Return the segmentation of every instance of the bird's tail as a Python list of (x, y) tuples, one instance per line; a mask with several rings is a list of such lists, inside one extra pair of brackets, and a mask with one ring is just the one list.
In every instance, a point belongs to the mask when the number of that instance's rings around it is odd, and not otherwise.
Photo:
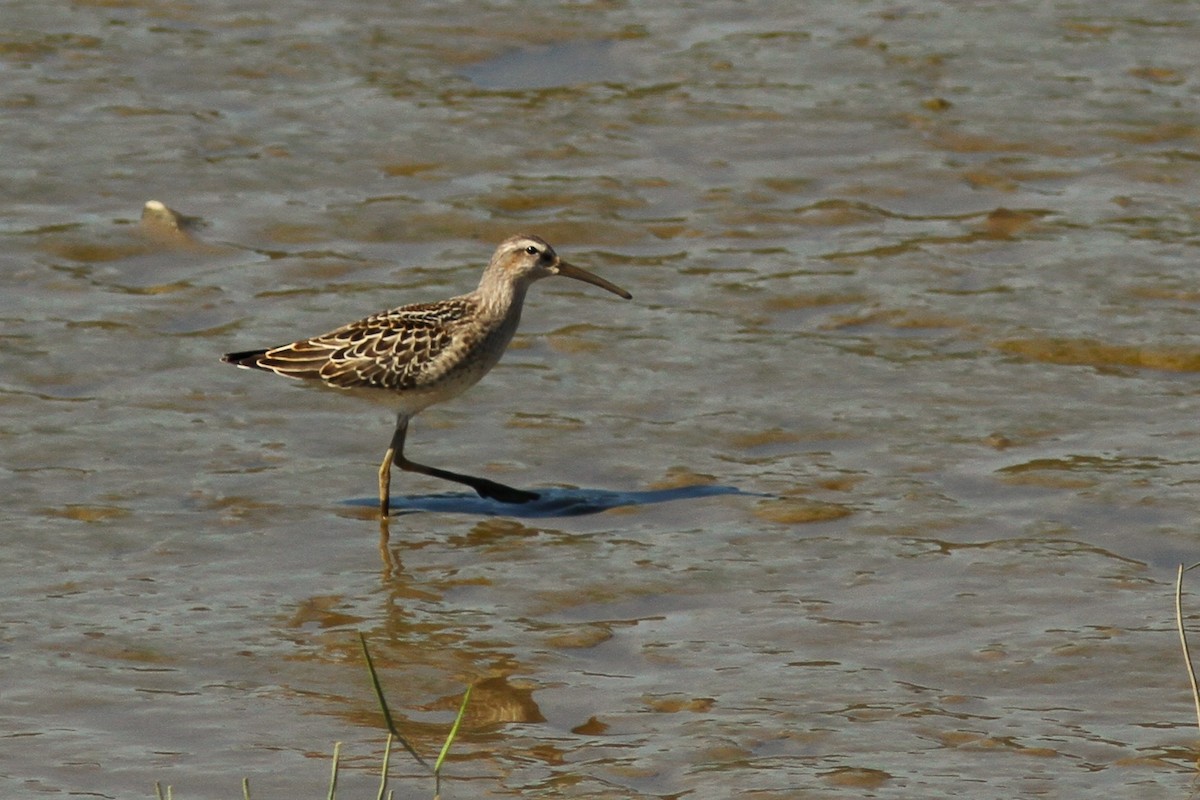
[(252, 350), (225, 354), (221, 357), (221, 361), (225, 363), (229, 363), (242, 368), (267, 369), (259, 363), (259, 359), (268, 351), (265, 349)]

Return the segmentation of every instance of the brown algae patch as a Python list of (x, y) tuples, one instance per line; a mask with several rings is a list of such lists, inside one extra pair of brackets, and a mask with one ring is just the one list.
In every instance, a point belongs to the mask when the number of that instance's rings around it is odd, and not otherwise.
[(1110, 136), (1116, 139), (1134, 144), (1147, 145), (1162, 144), (1182, 140), (1188, 140), (1200, 137), (1200, 126), (1185, 123), (1163, 122), (1151, 126), (1113, 131)]
[(653, 490), (671, 489), (689, 487), (700, 485), (709, 485), (717, 483), (717, 476), (695, 472), (684, 466), (673, 466), (667, 470), (667, 474), (661, 479), (650, 484), (649, 488)]
[(731, 438), (731, 444), (739, 449), (752, 450), (773, 445), (786, 444), (792, 444), (800, 442), (803, 438), (800, 434), (777, 427), (755, 432), (734, 435)]
[(1141, 67), (1128, 70), (1128, 74), (1136, 78), (1160, 84), (1171, 85), (1182, 85), (1186, 80), (1186, 75), (1175, 69), (1162, 67)]
[(827, 772), (822, 775), (823, 780), (832, 785), (865, 789), (878, 788), (892, 779), (892, 775), (884, 771), (872, 768), (854, 767), (844, 767)]
[(970, 332), (977, 326), (965, 318), (918, 309), (877, 309), (857, 314), (832, 316), (821, 328), (828, 330), (835, 330), (868, 326), (879, 326), (887, 329), (924, 331), (933, 330), (959, 330)]
[(596, 716), (591, 716), (583, 723), (572, 728), (571, 732), (577, 735), (593, 736), (606, 734), (609, 730), (609, 725), (601, 721)]
[(290, 628), (299, 628), (314, 624), (324, 629), (329, 628), (361, 625), (366, 621), (364, 617), (346, 613), (340, 609), (348, 605), (346, 599), (339, 595), (314, 596), (302, 602), (287, 621), (286, 626)]
[(82, 522), (99, 522), (128, 517), (131, 512), (127, 509), (114, 506), (92, 505), (69, 505), (63, 508), (51, 509), (47, 512), (51, 515)]
[(833, 200), (835, 201), (823, 201), (797, 210), (795, 222), (798, 224), (821, 227), (843, 227), (873, 223), (888, 216), (875, 207), (860, 203)]
[(598, 337), (611, 337), (610, 332), (602, 327), (588, 324), (575, 324), (566, 326), (551, 332), (544, 338), (545, 342), (553, 351), (571, 355), (585, 353), (601, 352), (610, 348), (611, 344)]
[(584, 428), (584, 422), (579, 419), (548, 413), (515, 412), (505, 424), (509, 428), (519, 428), (543, 430), (577, 431)]
[(847, 474), (820, 479), (814, 484), (815, 488), (831, 491), (845, 492), (853, 490), (864, 480), (865, 476), (860, 474)]
[(384, 164), (381, 169), (384, 174), (389, 177), (410, 177), (437, 170), (441, 168), (442, 164), (438, 162), (416, 162), (402, 161), (392, 163)]
[(1010, 486), (1024, 486), (1047, 489), (1070, 490), (1082, 490), (1094, 487), (1098, 483), (1096, 479), (1042, 473), (1038, 474), (1004, 475), (1003, 482)]
[(1046, 216), (1045, 212), (1021, 210), (1015, 210), (999, 207), (990, 212), (979, 227), (980, 231), (990, 238), (1001, 239), (1011, 238), (1034, 227), (1039, 219)]
[(770, 296), (764, 303), (764, 309), (769, 312), (781, 312), (846, 305), (859, 305), (867, 303), (869, 299), (866, 294), (858, 292), (824, 293), (814, 293), (803, 292), (792, 294)]
[(61, 239), (47, 238), (39, 242), (38, 249), (59, 259), (85, 264), (94, 264), (133, 259), (153, 252), (151, 245), (144, 241), (129, 239), (111, 242), (65, 238)]
[(669, 223), (665, 224), (654, 224), (646, 226), (646, 230), (655, 237), (659, 239), (692, 238), (700, 238), (705, 234), (702, 230), (698, 228), (676, 223)]
[(1009, 176), (986, 168), (978, 168), (965, 171), (962, 177), (975, 189), (991, 189), (1006, 192), (1014, 192), (1019, 188), (1019, 184)]
[(675, 713), (686, 712), (701, 713), (710, 711), (716, 705), (716, 699), (709, 697), (690, 698), (673, 694), (672, 696), (647, 696), (643, 698), (645, 704), (655, 712), (664, 713)]
[(1145, 368), (1176, 372), (1200, 372), (1200, 349), (1188, 347), (1123, 345), (1110, 344), (1092, 339), (1040, 338), (1006, 339), (995, 343), (994, 347), (1002, 352), (1039, 362), (1066, 365), (1092, 366), (1099, 368)]
[(1200, 302), (1200, 291), (1186, 289), (1156, 286), (1138, 286), (1127, 291), (1132, 298), (1156, 301), (1169, 301), (1189, 303), (1195, 303)]
[(599, 645), (613, 638), (612, 629), (606, 625), (590, 624), (567, 629), (554, 634), (546, 639), (546, 644), (551, 647), (567, 649), (588, 649)]
[(1132, 470), (1153, 468), (1153, 464), (1142, 462), (1136, 459), (1114, 459), (1082, 455), (1052, 458), (1039, 458), (1002, 468), (998, 472), (1006, 484), (1058, 489), (1086, 489), (1098, 484), (1098, 474), (1103, 473), (1121, 474)]
[(849, 516), (854, 513), (851, 508), (839, 504), (795, 498), (785, 498), (765, 501), (758, 504), (753, 513), (756, 518), (769, 522), (783, 524), (803, 524), (832, 521)]

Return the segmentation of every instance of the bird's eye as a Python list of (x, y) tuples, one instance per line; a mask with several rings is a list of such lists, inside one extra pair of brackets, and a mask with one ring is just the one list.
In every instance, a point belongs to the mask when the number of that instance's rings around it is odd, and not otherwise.
[(525, 253), (532, 255), (538, 255), (539, 251), (536, 246), (530, 245), (525, 248)]

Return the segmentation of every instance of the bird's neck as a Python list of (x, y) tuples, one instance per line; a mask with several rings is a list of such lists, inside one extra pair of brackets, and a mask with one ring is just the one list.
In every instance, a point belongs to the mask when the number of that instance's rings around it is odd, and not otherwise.
[(475, 292), (484, 314), (495, 317), (519, 316), (528, 287), (528, 282), (508, 280), (506, 276), (485, 272)]

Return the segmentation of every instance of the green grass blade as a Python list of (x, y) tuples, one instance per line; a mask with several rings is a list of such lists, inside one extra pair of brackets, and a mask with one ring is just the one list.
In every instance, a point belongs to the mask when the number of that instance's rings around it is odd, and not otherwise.
[(388, 731), (418, 763), (427, 769), (431, 768), (428, 764), (414, 749), (398, 731), (395, 725), (382, 688), (380, 680), (374, 666), (364, 634), (360, 630), (359, 635), (361, 647), (375, 693), (383, 714)]
[(398, 736), (378, 675), (375, 669), (364, 634), (360, 630), (359, 634), (360, 644), (376, 696), (382, 711), (388, 731), (394, 736)]
[(463, 696), (457, 715), (444, 743), (435, 764), (434, 769), (435, 776), (439, 774), (443, 762), (456, 736), (461, 723), (465, 715), (466, 710), (471, 692), (471, 686), (468, 686)]

